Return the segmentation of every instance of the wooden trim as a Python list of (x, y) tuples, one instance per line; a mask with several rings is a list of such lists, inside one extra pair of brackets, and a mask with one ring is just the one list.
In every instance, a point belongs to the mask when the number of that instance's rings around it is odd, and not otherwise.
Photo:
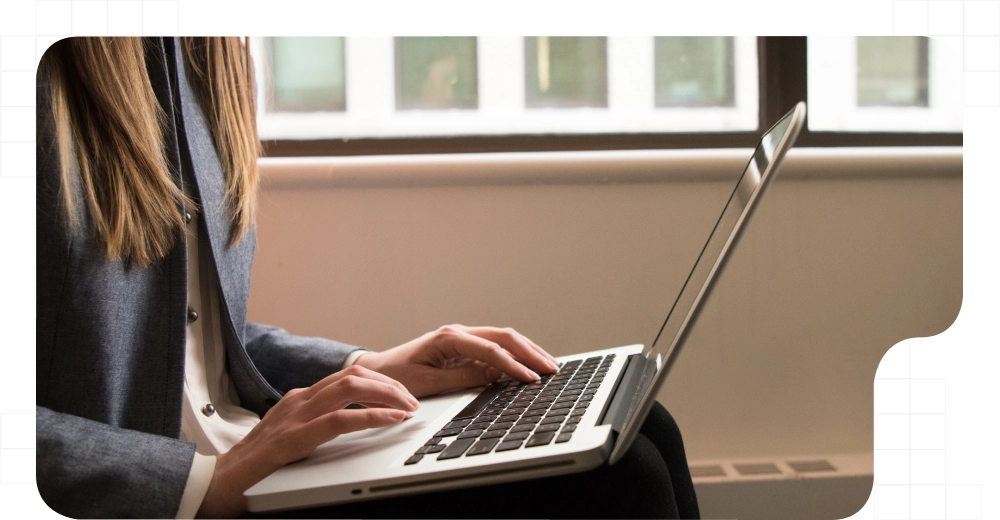
[[(756, 132), (732, 132), (725, 133), (627, 134), (471, 136), (455, 137), (292, 140), (264, 141), (264, 157), (298, 157), (377, 155), (558, 151), (733, 148), (754, 147), (761, 136)], [(804, 130), (799, 137), (797, 146), (819, 147), (926, 146), (963, 146), (963, 134), (941, 133), (865, 133), (811, 132)]]

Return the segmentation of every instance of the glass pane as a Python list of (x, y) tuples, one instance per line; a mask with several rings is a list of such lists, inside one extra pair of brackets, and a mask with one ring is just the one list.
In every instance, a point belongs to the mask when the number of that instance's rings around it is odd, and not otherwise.
[(531, 108), (556, 107), (608, 107), (607, 80), (607, 54), (605, 37), (552, 37), (542, 36), (525, 38), (526, 92), (526, 107)]
[(922, 37), (857, 37), (857, 94), (858, 106), (928, 106), (928, 62), (927, 39)]
[(734, 42), (732, 37), (655, 37), (655, 103), (657, 107), (699, 107), (714, 106), (731, 107), (735, 106)]
[(270, 71), (270, 94), (268, 98), (268, 110), (273, 111), (344, 111), (346, 106), (344, 62), (344, 39), (340, 37), (276, 37), (268, 39)]
[(473, 109), (478, 107), (477, 44), (475, 37), (400, 37), (396, 40), (396, 109), (447, 109), (452, 108)]

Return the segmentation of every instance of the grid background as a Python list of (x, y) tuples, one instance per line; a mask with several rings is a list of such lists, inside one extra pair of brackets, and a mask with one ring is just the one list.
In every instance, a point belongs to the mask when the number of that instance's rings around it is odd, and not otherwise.
[[(0, 288), (34, 287), (14, 278), (17, 273), (34, 272), (32, 255), (10, 255), (9, 251), (33, 250), (34, 226), (23, 226), (24, 214), (17, 214), (16, 198), (30, 197), (34, 186), (34, 154), (35, 120), (34, 71), (40, 56), (54, 41), (70, 35), (169, 35), (178, 34), (179, 2), (174, 0), (6, 0), (0, 4), (0, 221), (4, 245)], [(854, 518), (940, 518), (978, 520), (983, 517), (983, 486), (979, 483), (958, 481), (947, 473), (954, 464), (948, 448), (948, 380), (938, 357), (919, 347), (925, 340), (908, 340), (891, 349), (880, 364), (874, 384), (875, 424), (875, 485), (868, 503)], [(964, 103), (966, 107), (1000, 107), (1000, 0), (891, 0), (891, 34), (931, 36), (960, 40), (963, 47)], [(30, 401), (0, 400), (0, 503), (41, 505), (40, 500), (25, 502), (25, 496), (38, 497), (35, 488), (34, 409)], [(25, 394), (23, 373), (35, 364), (33, 348), (6, 350), (0, 370), (0, 395), (17, 396)], [(1, 324), (34, 322), (33, 290), (28, 301), (0, 301)], [(44, 514), (46, 509), (31, 509), (32, 515)]]

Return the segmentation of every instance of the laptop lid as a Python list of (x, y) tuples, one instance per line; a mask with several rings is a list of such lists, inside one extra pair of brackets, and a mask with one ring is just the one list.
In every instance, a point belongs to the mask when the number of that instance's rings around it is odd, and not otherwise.
[(787, 150), (792, 146), (804, 123), (806, 110), (805, 102), (800, 102), (763, 135), (709, 237), (653, 343), (642, 354), (641, 380), (630, 390), (635, 393), (632, 397), (628, 412), (609, 460), (609, 464), (615, 464), (630, 447), (653, 403), (717, 279), (754, 210), (763, 192), (773, 179)]

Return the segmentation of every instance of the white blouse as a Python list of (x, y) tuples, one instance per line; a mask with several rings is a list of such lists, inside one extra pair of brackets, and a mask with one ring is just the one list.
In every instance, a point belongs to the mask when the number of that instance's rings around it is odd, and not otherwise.
[[(242, 439), (261, 420), (258, 415), (240, 406), (239, 397), (227, 371), (225, 349), (221, 334), (221, 316), (217, 275), (213, 267), (208, 243), (199, 231), (197, 214), (185, 214), (188, 263), (188, 318), (186, 341), (181, 438), (196, 445), (196, 452), (176, 518), (194, 518), (204, 498), (214, 473), (216, 456), (226, 452)], [(366, 351), (360, 350), (351, 353), (342, 367), (347, 368)], [(203, 248), (206, 254), (199, 254)]]

